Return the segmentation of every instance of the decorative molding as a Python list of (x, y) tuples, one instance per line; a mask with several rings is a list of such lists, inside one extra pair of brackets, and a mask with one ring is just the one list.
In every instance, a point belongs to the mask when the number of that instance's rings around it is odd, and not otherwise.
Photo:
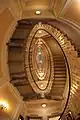
[[(36, 33), (39, 29), (46, 31), (47, 31), (47, 30), (50, 32), (52, 32), (48, 30), (49, 28), (50, 30), (50, 26), (42, 24), (39, 24), (35, 25), (31, 32), (29, 37), (27, 41), (29, 42), (26, 42), (26, 46), (25, 50), (26, 48), (25, 52), (26, 50), (25, 55), (25, 61), (26, 69), (28, 76), (29, 81), (31, 85), (35, 92), (40, 93), (38, 94), (42, 94), (42, 97), (44, 93), (49, 93), (51, 89), (52, 85), (53, 82), (52, 82), (54, 78), (53, 76), (54, 76), (53, 64), (53, 60), (51, 52), (48, 47), (45, 43), (46, 42), (43, 42), (45, 45), (48, 52), (48, 54), (50, 57), (50, 66), (48, 66), (50, 70), (51, 71), (47, 71), (51, 74), (50, 75), (46, 77), (48, 77), (48, 81), (47, 79), (48, 82), (45, 88), (46, 89), (42, 89), (37, 85), (36, 80), (35, 81), (33, 75), (32, 77), (32, 73), (33, 69), (31, 72), (30, 68), (30, 64), (31, 64), (30, 57), (29, 58), (30, 54), (32, 56), (30, 53), (30, 49), (32, 52), (31, 47), (33, 49), (32, 45), (31, 45), (33, 40)], [(32, 64), (34, 70), (34, 66), (32, 62)], [(29, 64), (29, 60), (30, 62)], [(36, 76), (37, 78), (37, 75)]]
[(0, 89), (5, 88), (3, 87), (8, 87), (10, 90), (13, 96), (15, 96), (21, 103), (23, 99), (22, 95), (21, 97), (20, 94), (18, 90), (8, 81), (6, 83), (1, 86), (0, 85)]
[(12, 15), (15, 20), (20, 20), (22, 16), (22, 12), (23, 10), (22, 9), (21, 2), (18, 0), (14, 1), (10, 1), (9, 4), (8, 8), (10, 11)]
[(66, 18), (59, 17), (58, 21), (59, 20), (63, 22), (67, 23), (73, 27), (79, 30), (80, 30), (80, 25), (76, 22), (73, 21), (69, 19), (64, 19)]
[[(8, 80), (7, 82), (3, 83), (5, 84), (0, 85), (0, 89), (1, 89), (9, 84)], [(1, 79), (2, 81), (2, 78)]]
[(61, 13), (61, 15), (65, 13), (68, 7), (69, 8), (70, 7), (72, 0), (67, 0), (66, 4), (65, 4)]
[(20, 113), (22, 110), (23, 105), (23, 101), (19, 101), (19, 103), (16, 109), (16, 111), (14, 111), (14, 113), (12, 117), (12, 120), (14, 120), (18, 119), (18, 117)]
[[(9, 79), (9, 73), (7, 61), (7, 55), (8, 57), (7, 49), (7, 45), (6, 44), (11, 37), (14, 31), (17, 24), (17, 21), (13, 20), (8, 29), (5, 36), (4, 37), (3, 43), (1, 47), (1, 65), (2, 73), (2, 77), (8, 81), (9, 81), (10, 77)], [(3, 65), (4, 63), (4, 67)], [(4, 84), (4, 83), (3, 82), (3, 84)]]
[(8, 5), (7, 0), (5, 1), (6, 0), (1, 0), (0, 3), (0, 15), (3, 13), (6, 8), (8, 8)]
[(21, 102), (22, 102), (23, 98), (20, 94), (18, 90), (15, 88), (17, 87), (15, 87), (9, 82), (8, 81), (8, 85), (13, 95)]
[(6, 8), (2, 6), (0, 8), (0, 15), (4, 13), (2, 12), (4, 12)]
[[(6, 44), (11, 37), (17, 25), (17, 21), (15, 20), (13, 20), (12, 23), (11, 23), (9, 28), (8, 29), (3, 41), (1, 52), (1, 62), (2, 68), (1, 66), (3, 74), (3, 75), (1, 79), (1, 80), (4, 79), (6, 80), (6, 83), (3, 82), (0, 88), (4, 87), (5, 85), (9, 85), (9, 86), (11, 90), (13, 95), (15, 95), (15, 98), (16, 96), (18, 100), (22, 100), (23, 99), (20, 95), (20, 94), (16, 88), (12, 86), (12, 83), (11, 85), (9, 81), (10, 81), (8, 66), (7, 63), (7, 55), (8, 57), (7, 53), (8, 55), (7, 50), (7, 45)], [(6, 65), (6, 70), (5, 68)], [(4, 66), (2, 65), (4, 64)], [(5, 74), (4, 72), (5, 70)], [(4, 60), (4, 63), (3, 62)]]

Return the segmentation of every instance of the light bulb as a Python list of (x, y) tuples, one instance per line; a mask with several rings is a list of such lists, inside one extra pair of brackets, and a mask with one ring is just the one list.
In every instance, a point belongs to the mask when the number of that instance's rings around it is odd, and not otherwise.
[(46, 104), (44, 103), (41, 105), (44, 109), (46, 106)]
[(40, 10), (36, 10), (36, 15), (40, 15), (41, 13), (41, 11)]

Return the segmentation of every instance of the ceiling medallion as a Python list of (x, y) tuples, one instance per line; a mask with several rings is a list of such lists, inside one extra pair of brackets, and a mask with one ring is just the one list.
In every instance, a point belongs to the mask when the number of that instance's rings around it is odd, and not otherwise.
[[(51, 51), (46, 42), (45, 40), (44, 42), (44, 39), (35, 36), (39, 33), (41, 27), (42, 30), (42, 24), (40, 23), (36, 25), (35, 25), (32, 31), (31, 32), (27, 42), (26, 43), (26, 49), (28, 50), (25, 50), (25, 58), (26, 72), (28, 75), (27, 74), (28, 78), (28, 79), (32, 87), (35, 92), (41, 94), (42, 98), (44, 95), (44, 94), (48, 94), (50, 92), (54, 78), (53, 60)], [(43, 31), (45, 31), (44, 28)]]

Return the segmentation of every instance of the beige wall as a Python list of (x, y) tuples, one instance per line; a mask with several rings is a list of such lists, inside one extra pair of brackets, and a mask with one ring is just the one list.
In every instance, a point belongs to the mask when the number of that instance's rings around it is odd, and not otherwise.
[(8, 8), (4, 8), (2, 12), (1, 10), (0, 17), (0, 101), (4, 101), (9, 105), (9, 109), (5, 110), (6, 111), (0, 110), (0, 119), (4, 120), (8, 120), (7, 119), (9, 116), (10, 120), (16, 120), (16, 119), (21, 111), (22, 105), (23, 105), (22, 98), (21, 99), (20, 95), (16, 89), (17, 88), (15, 88), (8, 82), (10, 78), (9, 77), (7, 62), (7, 48), (6, 44), (7, 42), (10, 38), (15, 27), (16, 21), (15, 19)]
[(14, 19), (12, 15), (11, 14), (8, 9), (5, 9), (0, 15), (0, 34), (1, 32), (0, 37), (0, 48), (1, 46), (3, 41), (6, 33), (10, 25)]
[(65, 19), (73, 22), (74, 23), (78, 24), (80, 27), (80, 0), (70, 0), (70, 3), (65, 7), (67, 8), (63, 9), (61, 17), (65, 18)]
[(10, 83), (7, 83), (1, 87), (0, 90), (0, 101), (5, 101), (9, 106), (9, 108), (4, 112), (6, 113), (10, 116), (11, 120), (14, 116), (15, 112), (16, 112), (19, 105), (20, 100), (18, 99), (17, 95), (15, 95), (14, 91), (10, 90), (13, 88), (10, 87)]
[[(3, 42), (4, 42), (6, 34), (8, 30), (10, 25), (14, 19), (10, 13), (8, 9), (4, 9), (4, 10), (0, 15), (0, 59), (1, 57), (2, 47), (1, 47)], [(1, 60), (1, 58), (0, 61), (0, 76), (2, 76), (1, 63), (2, 65)], [(1, 79), (0, 81), (1, 83)], [(5, 23), (5, 21), (6, 21), (6, 22)]]

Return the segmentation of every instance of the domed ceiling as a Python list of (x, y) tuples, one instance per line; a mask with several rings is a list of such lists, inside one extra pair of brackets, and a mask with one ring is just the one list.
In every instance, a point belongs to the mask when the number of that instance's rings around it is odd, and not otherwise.
[[(37, 21), (36, 22), (32, 21), (20, 20), (22, 21), (19, 21), (15, 31), (11, 39), (8, 43), (8, 62), (11, 80), (11, 82), (17, 89), (23, 97), (23, 99), (26, 103), (28, 114), (32, 114), (34, 115), (36, 114), (40, 116), (44, 116), (42, 115), (45, 114), (48, 116), (52, 116), (50, 115), (56, 116), (54, 115), (60, 116), (64, 109), (66, 104), (69, 90), (68, 87), (69, 87), (68, 75), (66, 59), (62, 50), (55, 36), (55, 34), (58, 35), (59, 33), (59, 39), (63, 39), (64, 42), (64, 36), (59, 30), (57, 33), (57, 29), (47, 24)], [(44, 109), (44, 104), (47, 110), (46, 113), (42, 112), (41, 105)], [(35, 107), (34, 111), (31, 110), (32, 106), (36, 106)]]

